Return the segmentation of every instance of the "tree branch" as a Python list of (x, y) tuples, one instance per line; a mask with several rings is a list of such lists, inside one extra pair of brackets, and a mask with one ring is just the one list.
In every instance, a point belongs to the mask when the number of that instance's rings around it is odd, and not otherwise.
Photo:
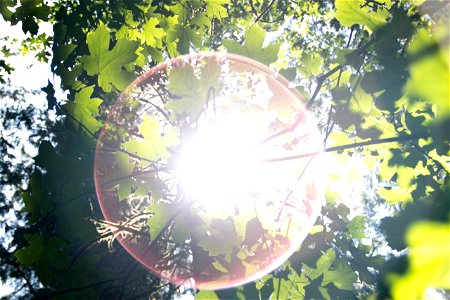
[[(408, 141), (417, 140), (421, 138), (426, 138), (426, 135), (404, 135), (400, 136), (382, 139), (377, 139), (363, 142), (347, 144), (338, 146), (330, 147), (323, 150), (323, 152), (332, 152), (341, 151), (349, 149), (371, 145), (382, 144), (394, 142)], [(270, 163), (284, 161), (299, 159), (309, 157), (315, 156), (321, 153), (321, 151), (314, 152), (296, 155), (269, 159), (263, 160), (259, 162), (264, 163)]]
[[(315, 90), (313, 94), (308, 102), (306, 106), (306, 108), (310, 108), (311, 104), (312, 105), (316, 98), (325, 80), (330, 76), (339, 70), (344, 66), (338, 65), (331, 70), (324, 74), (319, 77), (318, 78), (318, 82)], [(301, 112), (296, 118), (293, 124), (289, 127), (283, 130), (277, 132), (266, 138), (257, 145), (260, 146), (266, 143), (271, 140), (288, 133), (294, 131), (296, 128), (300, 123), (304, 115)]]
[(251, 27), (259, 21), (260, 21), (260, 20), (269, 10), (275, 2), (275, 0), (272, 0), (260, 15), (258, 16), (250, 27)]
[(338, 65), (331, 70), (317, 78), (317, 85), (315, 90), (313, 94), (308, 102), (306, 106), (306, 108), (310, 108), (315, 100), (325, 80), (339, 70), (341, 70), (343, 66), (342, 65)]
[(101, 281), (83, 286), (78, 287), (74, 288), (68, 289), (54, 293), (50, 295), (48, 295), (40, 299), (44, 300), (45, 299), (51, 299), (57, 296), (66, 294), (79, 291), (90, 288), (105, 284), (110, 282), (115, 281), (122, 280), (122, 278), (112, 278), (114, 279), (110, 279)]

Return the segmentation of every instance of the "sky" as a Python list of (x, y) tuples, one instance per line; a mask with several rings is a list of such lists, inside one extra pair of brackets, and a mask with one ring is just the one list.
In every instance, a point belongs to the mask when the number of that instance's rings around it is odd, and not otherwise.
[[(31, 52), (25, 55), (13, 56), (7, 59), (16, 70), (12, 72), (10, 78), (13, 86), (21, 86), (30, 89), (39, 89), (42, 87), (47, 85), (47, 81), (51, 73), (49, 64), (36, 61), (33, 52)], [(0, 18), (0, 38), (6, 37), (15, 38), (22, 40), (26, 38), (26, 37), (21, 28), (21, 23), (14, 26), (12, 26), (7, 22)], [(50, 24), (43, 24), (39, 28), (39, 34), (43, 33), (52, 34), (52, 29)], [(5, 42), (1, 41), (1, 46)]]
[[(33, 51), (25, 55), (11, 56), (6, 61), (16, 69), (8, 77), (11, 81), (11, 85), (17, 87), (22, 87), (29, 90), (39, 90), (46, 85), (51, 75), (49, 63), (39, 62), (35, 59)], [(25, 39), (26, 37), (21, 28), (21, 23), (12, 27), (0, 17), (0, 49), (6, 43), (2, 38), (17, 38), (19, 41)], [(27, 101), (37, 107), (41, 107), (44, 106), (46, 101), (45, 96), (40, 95), (36, 95), (29, 98)], [(0, 283), (0, 297), (6, 296), (12, 292), (15, 289), (7, 283), (4, 284)], [(43, 24), (44, 26), (40, 27), (39, 34), (44, 32), (48, 34), (52, 34), (52, 27), (48, 24)], [(27, 146), (26, 151), (33, 156), (36, 154), (36, 149)], [(29, 134), (25, 132), (19, 132), (18, 135), (21, 136), (22, 140), (26, 141)], [(4, 217), (9, 220), (15, 219), (13, 214), (9, 215), (9, 214)], [(4, 101), (9, 101), (5, 99), (0, 99), (0, 105), (5, 105)], [(17, 47), (10, 50), (14, 51), (18, 51)], [(5, 234), (0, 227), (0, 234)], [(0, 218), (1, 222), (5, 221)]]

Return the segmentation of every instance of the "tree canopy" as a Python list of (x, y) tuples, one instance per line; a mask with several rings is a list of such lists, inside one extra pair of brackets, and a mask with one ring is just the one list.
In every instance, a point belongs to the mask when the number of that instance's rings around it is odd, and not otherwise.
[[(325, 1), (257, 0), (175, 0), (169, 1), (127, 0), (6, 0), (0, 2), (0, 14), (9, 25), (20, 25), (27, 38), (21, 41), (11, 39), (3, 42), (0, 59), (1, 98), (7, 105), (0, 107), (1, 133), (0, 183), (13, 187), (17, 191), (13, 199), (2, 192), (1, 220), (6, 220), (9, 209), (15, 209), (17, 221), (7, 223), (0, 253), (1, 280), (16, 286), (12, 298), (60, 299), (83, 298), (176, 298), (183, 294), (194, 294), (197, 299), (387, 299), (419, 299), (432, 291), (446, 298), (450, 287), (449, 174), (450, 170), (449, 45), (449, 1), (399, 0), (329, 0)], [(316, 116), (324, 149), (336, 163), (336, 169), (323, 171), (322, 177), (328, 177), (324, 204), (312, 229), (301, 246), (284, 264), (267, 275), (243, 286), (213, 291), (200, 291), (159, 278), (127, 253), (117, 240), (134, 230), (159, 246), (164, 233), (178, 245), (197, 239), (179, 228), (200, 230), (193, 216), (185, 212), (186, 224), (173, 223), (170, 204), (174, 201), (167, 182), (148, 170), (169, 160), (179, 137), (193, 127), (195, 118), (208, 104), (208, 100), (218, 89), (204, 89), (200, 83), (205, 81), (214, 88), (219, 76), (215, 68), (185, 66), (160, 75), (157, 89), (163, 110), (142, 95), (140, 103), (122, 94), (134, 80), (162, 62), (185, 54), (211, 51), (233, 53), (253, 59), (284, 76), (305, 100), (304, 106)], [(34, 51), (37, 60), (48, 62), (53, 76), (61, 79), (60, 86), (51, 78), (42, 90), (48, 106), (37, 109), (23, 105), (26, 92), (8, 85), (8, 78), (14, 74), (14, 66), (9, 61), (11, 44), (19, 44), (22, 51)], [(97, 197), (94, 174), (99, 174), (95, 150), (98, 140), (110, 142), (105, 155), (113, 161), (101, 170), (113, 179), (107, 191), (120, 206), (148, 196), (152, 204), (137, 219), (130, 213), (125, 221), (116, 223), (103, 216)], [(232, 257), (239, 257), (239, 243), (229, 249), (207, 239), (215, 235), (208, 231), (199, 245), (189, 244), (190, 250), (198, 254), (204, 264), (219, 274), (231, 272)], [(218, 228), (234, 228), (233, 236), (258, 249), (258, 238), (245, 233), (249, 227), (260, 233), (265, 231), (258, 217), (238, 226), (230, 227), (213, 215), (207, 221)], [(12, 149), (21, 145), (20, 137), (12, 135), (15, 128), (31, 131), (30, 142), (39, 148), (33, 163), (19, 164)], [(282, 119), (282, 133), (294, 132), (298, 118)], [(289, 147), (283, 160), (299, 161), (298, 154)], [(39, 31), (41, 24), (51, 24), (54, 33), (49, 36)], [(141, 117), (134, 112), (153, 111), (151, 117)], [(157, 114), (166, 120), (163, 127), (155, 119)], [(122, 120), (110, 119), (109, 115), (119, 112)], [(180, 78), (187, 78), (191, 81), (184, 87)], [(143, 82), (138, 86), (150, 97)]]

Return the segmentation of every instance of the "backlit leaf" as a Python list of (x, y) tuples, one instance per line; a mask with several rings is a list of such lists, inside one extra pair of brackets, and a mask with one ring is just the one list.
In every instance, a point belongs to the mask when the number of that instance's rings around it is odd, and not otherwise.
[[(221, 72), (219, 63), (209, 62), (201, 71), (200, 79), (195, 75), (193, 67), (187, 64), (181, 67), (171, 70), (169, 74), (169, 80), (168, 89), (175, 95), (180, 98), (169, 101), (165, 106), (176, 115), (188, 117), (196, 117), (202, 110), (208, 101), (213, 101), (209, 97), (218, 93), (220, 88), (219, 79)], [(211, 90), (213, 91), (211, 96)]]
[(225, 4), (229, 4), (231, 0), (205, 0), (206, 6), (206, 13), (208, 17), (212, 18), (214, 17), (220, 20), (223, 18), (228, 16), (227, 10), (224, 6)]
[(245, 31), (244, 38), (244, 44), (242, 45), (237, 42), (233, 40), (223, 40), (223, 44), (228, 52), (238, 54), (249, 57), (262, 63), (268, 65), (276, 61), (278, 53), (281, 45), (277, 43), (271, 44), (264, 48), (263, 45), (265, 39), (266, 33), (262, 28), (255, 24), (249, 29)]
[(94, 86), (90, 86), (84, 88), (76, 93), (74, 101), (70, 101), (66, 103), (64, 107), (67, 109), (67, 113), (71, 115), (77, 124), (75, 124), (76, 127), (80, 127), (83, 131), (88, 131), (92, 134), (98, 131), (101, 127), (102, 123), (95, 118), (99, 111), (99, 106), (103, 101), (98, 98), (90, 98), (94, 90)]
[(139, 132), (142, 136), (142, 139), (133, 139), (123, 143), (124, 149), (141, 159), (139, 166), (148, 165), (149, 161), (154, 161), (160, 158), (165, 158), (169, 155), (168, 148), (177, 144), (178, 142), (178, 132), (176, 129), (172, 129), (163, 135), (158, 121), (146, 115), (140, 125), (138, 126)]
[(378, 11), (370, 11), (368, 6), (363, 7), (366, 2), (365, 0), (336, 0), (335, 4), (336, 8), (336, 12), (335, 17), (341, 24), (349, 27), (355, 24), (361, 24), (365, 26), (369, 31), (373, 31), (383, 25), (387, 23), (386, 20), (390, 14), (386, 11), (382, 11), (381, 9)]
[(87, 37), (87, 42), (90, 54), (89, 56), (83, 56), (80, 60), (84, 68), (90, 76), (98, 75), (98, 83), (101, 88), (107, 92), (111, 91), (111, 85), (115, 86), (117, 89), (122, 90), (135, 78), (133, 74), (121, 69), (127, 64), (134, 62), (137, 58), (136, 51), (138, 49), (139, 43), (135, 41), (128, 41), (125, 37), (118, 40), (111, 51), (109, 50), (110, 44), (110, 34), (109, 30), (105, 25), (101, 25), (94, 31), (89, 33)]
[(409, 48), (410, 55), (416, 59), (410, 66), (411, 77), (406, 86), (406, 91), (413, 96), (417, 96), (422, 100), (429, 101), (436, 107), (435, 112), (439, 119), (444, 119), (450, 117), (450, 97), (449, 93), (450, 77), (450, 71), (448, 45), (445, 45), (444, 48), (439, 48), (438, 40), (441, 36), (443, 41), (446, 35), (448, 38), (448, 29), (441, 27), (437, 27), (437, 37), (431, 37), (425, 29), (419, 30)]
[(422, 222), (414, 224), (408, 231), (406, 238), (410, 250), (409, 263), (409, 267), (406, 274), (402, 276), (391, 274), (387, 279), (392, 285), (392, 294), (395, 299), (414, 299), (425, 298), (426, 289), (430, 287), (450, 289), (450, 270), (448, 266), (450, 265), (450, 228), (449, 223)]
[(150, 236), (153, 241), (158, 238), (163, 230), (167, 224), (170, 218), (175, 212), (175, 208), (173, 205), (162, 202), (148, 206), (146, 209), (155, 214), (148, 219), (147, 223), (150, 228)]
[(208, 291), (202, 290), (195, 295), (195, 299), (198, 300), (219, 300), (218, 296), (217, 295), (214, 291)]
[(349, 232), (353, 238), (360, 239), (364, 238), (365, 236), (364, 232), (365, 228), (365, 220), (363, 216), (357, 216), (351, 220), (347, 225)]
[(350, 290), (354, 289), (354, 284), (358, 278), (357, 274), (355, 274), (351, 268), (345, 261), (339, 260), (336, 264), (334, 270), (329, 270), (331, 271), (324, 272), (324, 276), (323, 278), (322, 285), (325, 286), (331, 282), (336, 288), (346, 290)]
[(158, 19), (154, 18), (150, 18), (143, 26), (143, 34), (141, 42), (147, 44), (147, 45), (152, 47), (161, 46), (161, 39), (165, 36), (165, 32), (162, 28), (156, 27), (159, 23)]

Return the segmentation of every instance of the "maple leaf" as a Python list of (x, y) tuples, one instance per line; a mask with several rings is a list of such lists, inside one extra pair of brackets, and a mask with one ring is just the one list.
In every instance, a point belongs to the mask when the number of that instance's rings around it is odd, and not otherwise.
[(130, 41), (125, 38), (119, 39), (112, 50), (109, 50), (110, 42), (110, 33), (107, 27), (102, 25), (93, 32), (90, 32), (87, 37), (87, 42), (90, 54), (89, 56), (83, 56), (80, 60), (82, 63), (83, 69), (91, 76), (98, 75), (98, 85), (106, 92), (111, 92), (111, 85), (114, 85), (117, 89), (122, 90), (126, 88), (129, 83), (134, 79), (134, 75), (132, 73), (122, 70), (122, 67), (133, 62), (137, 59), (136, 51), (140, 43), (136, 41)]
[(343, 0), (339, 0), (335, 2), (336, 10), (335, 17), (341, 24), (349, 27), (355, 24), (363, 24), (368, 31), (371, 32), (382, 26), (387, 23), (386, 20), (389, 16), (389, 12), (386, 10), (378, 9), (380, 10), (370, 11), (368, 7), (364, 7), (364, 1), (362, 0), (351, 1)]
[(206, 12), (207, 16), (211, 18), (216, 17), (219, 21), (223, 18), (228, 16), (227, 9), (222, 5), (226, 4), (230, 4), (230, 0), (205, 0), (206, 6)]
[(205, 12), (201, 12), (197, 14), (192, 18), (191, 23), (196, 25), (200, 27), (205, 27), (210, 25), (211, 24), (211, 20), (207, 15)]
[(142, 36), (141, 43), (145, 43), (150, 46), (153, 47), (161, 47), (162, 43), (161, 44), (161, 40), (165, 35), (164, 29), (156, 27), (159, 23), (158, 19), (154, 18), (150, 18), (143, 26), (144, 31)]
[(277, 57), (280, 47), (280, 43), (271, 44), (264, 48), (263, 45), (265, 39), (266, 33), (262, 28), (255, 24), (252, 27), (245, 31), (244, 38), (244, 44), (242, 45), (234, 40), (230, 40), (224, 39), (223, 44), (227, 51), (233, 53), (249, 57), (253, 59), (268, 65), (276, 61)]
[(220, 88), (219, 80), (221, 72), (220, 65), (216, 62), (211, 61), (206, 63), (201, 72), (201, 76), (198, 78), (194, 73), (194, 68), (190, 65), (186, 65), (172, 70), (169, 74), (169, 80), (168, 89), (175, 95), (182, 99), (175, 99), (168, 102), (165, 107), (178, 115), (190, 116), (194, 117), (201, 112), (208, 100), (209, 89), (213, 88), (217, 94)]
[(138, 126), (139, 132), (142, 135), (143, 139), (139, 140), (135, 139), (124, 142), (123, 147), (130, 153), (135, 155), (144, 160), (140, 162), (139, 166), (143, 166), (148, 165), (148, 160), (155, 161), (158, 157), (166, 159), (169, 154), (167, 148), (178, 143), (178, 133), (176, 129), (169, 130), (163, 137), (161, 133), (160, 125), (158, 121), (148, 116), (144, 116), (143, 122)]
[(90, 86), (84, 88), (77, 93), (75, 97), (74, 101), (70, 101), (63, 106), (66, 108), (68, 114), (73, 117), (74, 120), (80, 124), (77, 124), (77, 128), (81, 123), (84, 130), (92, 134), (96, 132), (102, 127), (102, 123), (93, 116), (98, 114), (98, 107), (103, 101), (98, 98), (91, 98), (94, 88), (94, 86)]
[(187, 26), (178, 25), (174, 25), (167, 33), (166, 41), (169, 43), (176, 43), (171, 45), (176, 48), (172, 50), (171, 56), (176, 56), (176, 51), (183, 54), (189, 53), (189, 51), (191, 44), (197, 48), (201, 47), (202, 41), (201, 33), (197, 30), (194, 29)]
[(167, 223), (170, 218), (175, 212), (175, 208), (173, 204), (169, 204), (162, 202), (153, 205), (151, 205), (146, 208), (154, 213), (154, 215), (148, 219), (147, 223), (150, 228), (150, 235), (152, 240), (156, 239), (160, 234), (165, 227)]

